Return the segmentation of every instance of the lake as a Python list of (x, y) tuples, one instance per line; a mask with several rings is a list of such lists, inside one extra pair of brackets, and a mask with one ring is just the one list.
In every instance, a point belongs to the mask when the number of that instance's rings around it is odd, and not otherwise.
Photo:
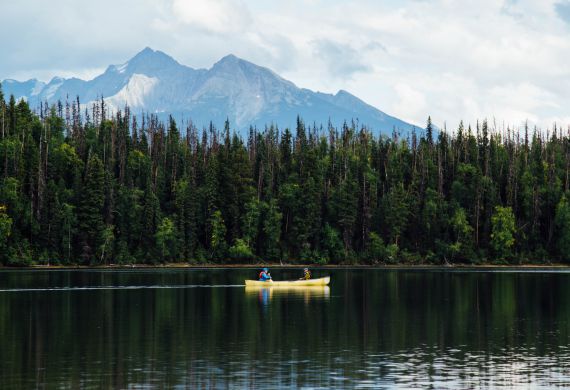
[[(313, 278), (331, 274), (330, 288), (286, 289), (245, 289), (243, 280), (257, 277), (258, 269), (138, 269), (130, 270), (0, 270), (0, 389), (23, 388), (191, 388), (195, 389), (252, 388), (466, 388), (533, 388), (570, 387), (570, 273), (565, 271), (532, 270), (388, 269), (313, 269)], [(270, 269), (275, 280), (301, 277), (301, 269)]]

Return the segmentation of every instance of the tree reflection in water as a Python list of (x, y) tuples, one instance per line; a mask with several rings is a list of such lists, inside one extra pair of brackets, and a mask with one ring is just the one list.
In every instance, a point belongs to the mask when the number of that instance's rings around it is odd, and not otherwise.
[[(44, 271), (0, 272), (0, 388), (7, 388), (283, 388), (428, 387), (439, 388), (570, 386), (570, 272), (488, 272), (452, 270), (315, 269), (314, 274), (331, 274), (331, 287), (244, 289), (243, 280), (251, 278), (252, 270)], [(283, 280), (295, 277), (298, 270), (276, 269), (271, 273)]]

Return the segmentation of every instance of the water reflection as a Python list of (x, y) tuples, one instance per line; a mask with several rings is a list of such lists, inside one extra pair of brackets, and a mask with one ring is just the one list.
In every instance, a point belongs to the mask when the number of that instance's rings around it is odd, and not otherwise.
[[(253, 270), (226, 270), (118, 272), (0, 272), (0, 388), (288, 388), (490, 388), (529, 388), (570, 387), (570, 273), (513, 273), (369, 270), (314, 270), (334, 276), (331, 287), (282, 287), (244, 288), (243, 283)], [(284, 279), (295, 277), (294, 271), (276, 269), (273, 274)]]
[(330, 286), (249, 286), (245, 286), (245, 292), (247, 296), (257, 296), (260, 302), (266, 305), (275, 297), (281, 297), (287, 299), (301, 299), (308, 303), (311, 299), (322, 300), (328, 300), (330, 296)]

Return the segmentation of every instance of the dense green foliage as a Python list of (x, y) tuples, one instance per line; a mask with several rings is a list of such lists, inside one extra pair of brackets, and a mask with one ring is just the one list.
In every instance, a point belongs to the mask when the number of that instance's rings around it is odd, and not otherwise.
[(34, 114), (26, 102), (0, 97), (0, 262), (12, 265), (38, 263), (93, 264), (178, 261), (231, 263), (235, 262), (270, 261), (314, 263), (475, 263), (499, 261), (508, 263), (558, 261), (568, 261), (570, 241), (569, 175), (570, 165), (570, 136), (556, 128), (549, 133), (489, 129), (486, 120), (473, 129), (461, 126), (452, 134), (434, 130), (429, 119), (426, 133), (376, 138), (364, 128), (346, 124), (341, 129), (308, 127), (299, 119), (294, 134), (288, 129), (251, 129), (247, 141), (232, 133), (228, 122), (222, 132), (212, 127), (199, 131), (191, 124), (181, 133), (173, 119), (165, 125), (152, 116), (133, 117), (128, 108), (109, 117), (102, 101), (80, 115), (79, 102), (42, 107)]

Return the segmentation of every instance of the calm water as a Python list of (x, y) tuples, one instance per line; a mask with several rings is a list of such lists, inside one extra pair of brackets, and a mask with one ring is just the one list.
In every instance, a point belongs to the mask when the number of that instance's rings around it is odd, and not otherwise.
[[(65, 271), (0, 271), (0, 388), (72, 388), (409, 388), (454, 388), (495, 387), (534, 388), (570, 387), (570, 272), (478, 272), (439, 270), (314, 270), (313, 276), (332, 275), (330, 288), (286, 290), (245, 289), (242, 280), (256, 276), (258, 270), (231, 270)], [(300, 276), (301, 270), (271, 270), (275, 280)]]

